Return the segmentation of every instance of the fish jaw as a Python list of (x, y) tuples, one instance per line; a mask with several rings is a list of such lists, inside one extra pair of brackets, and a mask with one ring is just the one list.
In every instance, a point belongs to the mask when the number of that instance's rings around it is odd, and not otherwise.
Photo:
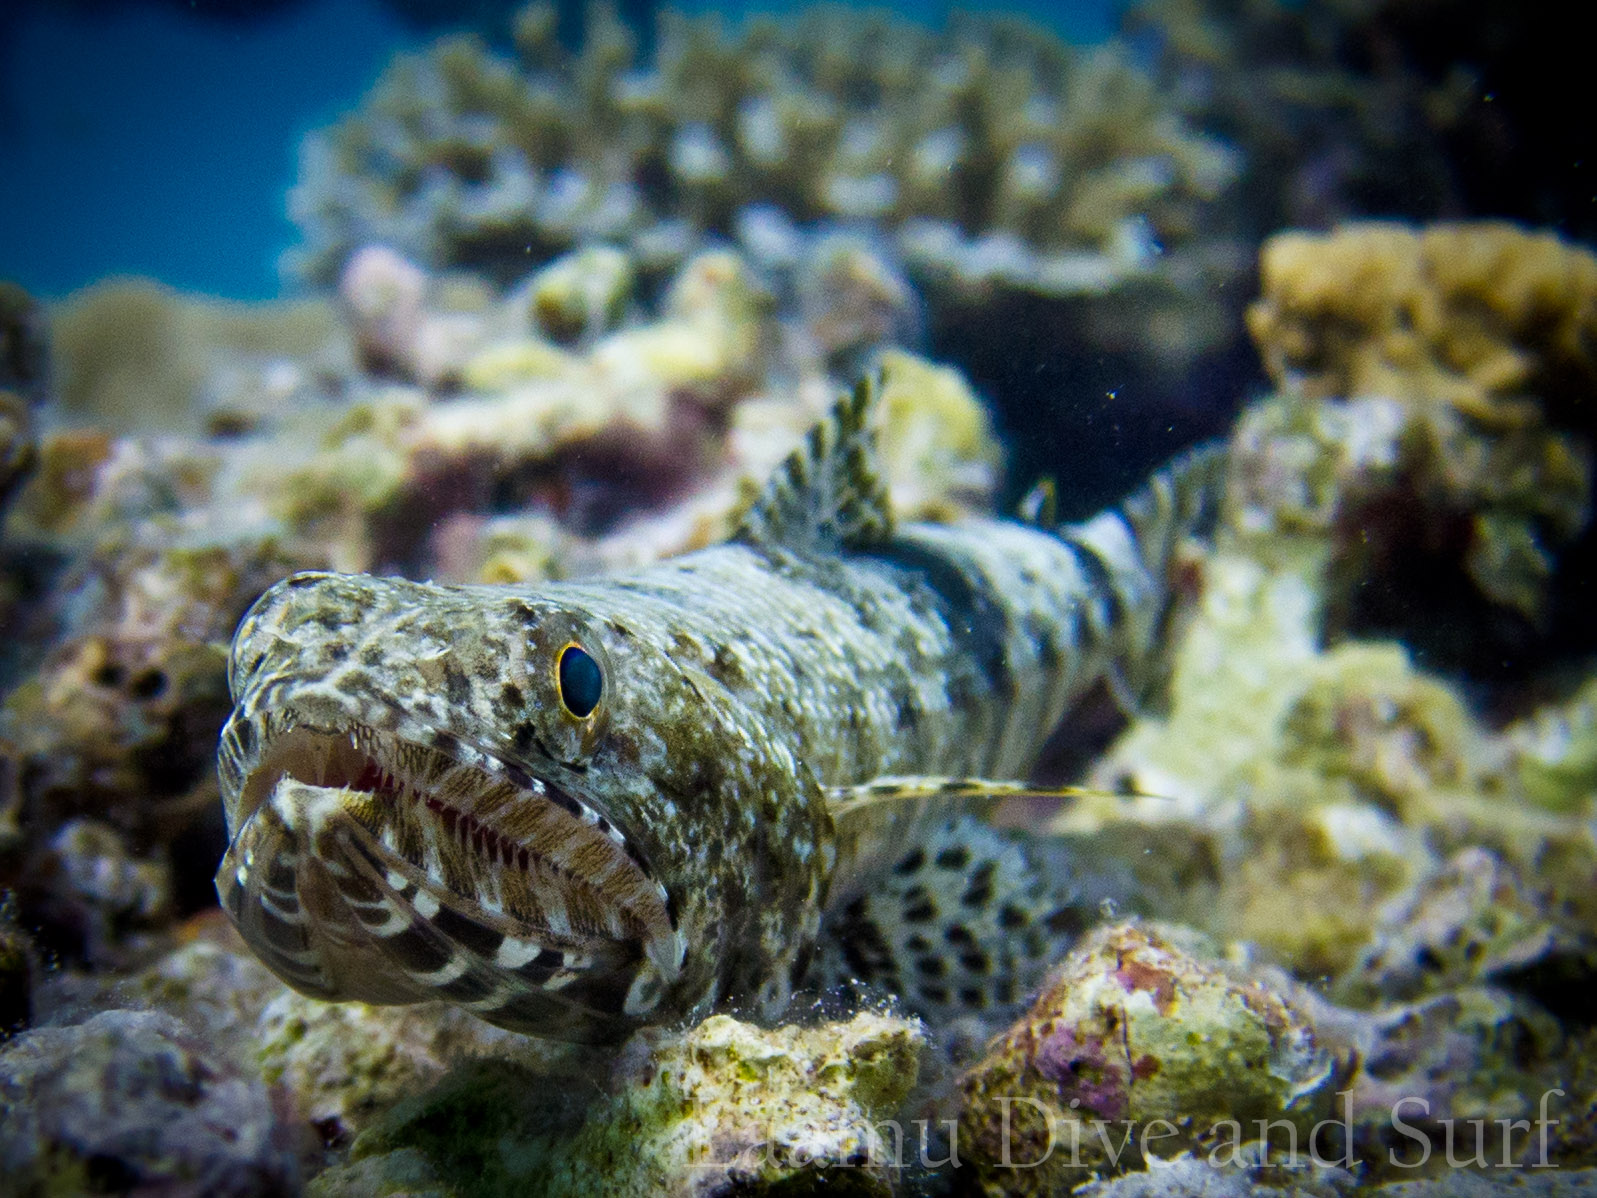
[(297, 721), (290, 711), (240, 730), (251, 717), (238, 711), (224, 733), (221, 771), (232, 839), (216, 879), (223, 906), (253, 950), (288, 984), (315, 997), (389, 1004), (441, 999), (458, 1003), (491, 1022), (569, 1039), (609, 1039), (648, 1019), (681, 970), (685, 949), (666, 890), (621, 831), (584, 799), (517, 766), (437, 736), (430, 745), (360, 723), (332, 728)]

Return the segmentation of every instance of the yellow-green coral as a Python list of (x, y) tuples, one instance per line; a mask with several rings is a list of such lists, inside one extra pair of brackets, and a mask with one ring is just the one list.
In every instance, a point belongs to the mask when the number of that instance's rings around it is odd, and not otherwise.
[(1591, 448), (1584, 411), (1597, 377), (1597, 259), (1587, 250), (1501, 223), (1433, 226), (1353, 225), (1328, 235), (1282, 234), (1266, 244), (1261, 261), (1263, 295), (1249, 311), (1249, 327), (1281, 396), (1247, 415), (1236, 441), (1246, 528), (1290, 535), (1317, 530), (1335, 542), (1329, 583), (1342, 602), (1355, 603), (1363, 580), (1420, 553), (1443, 554), (1441, 529), (1464, 522), (1455, 562), (1486, 598), (1533, 621), (1541, 617), (1558, 550), (1586, 524), (1591, 492)]
[(1492, 424), (1513, 424), (1531, 414), (1519, 401), (1557, 390), (1559, 401), (1597, 386), (1597, 256), (1550, 233), (1532, 233), (1506, 223), (1438, 224), (1419, 230), (1396, 224), (1354, 224), (1330, 234), (1283, 233), (1266, 244), (1261, 257), (1261, 299), (1249, 310), (1248, 323), (1271, 374), (1318, 398), (1382, 395), (1407, 401), (1445, 403)]
[(878, 1126), (893, 1117), (916, 1083), (926, 1033), (917, 1023), (864, 1011), (846, 1022), (765, 1030), (722, 1016), (711, 1017), (677, 1041), (657, 1049), (620, 1094), (592, 1111), (582, 1130), (560, 1153), (543, 1192), (551, 1197), (613, 1198), (699, 1192), (698, 1186), (735, 1181), (744, 1193), (829, 1191), (846, 1178), (850, 1193), (889, 1195), (895, 1171), (891, 1136), (875, 1142)]
[(887, 350), (877, 360), (883, 375), (881, 445), (895, 515), (902, 519), (951, 519), (959, 514), (962, 499), (966, 507), (989, 497), (995, 488), (1002, 454), (988, 413), (962, 375), (952, 367), (938, 365), (901, 350)]
[(962, 1154), (975, 1169), (986, 1194), (1041, 1195), (1060, 1192), (1100, 1171), (1144, 1165), (1147, 1155), (1167, 1157), (1229, 1139), (1241, 1144), (1259, 1139), (1259, 1120), (1280, 1120), (1273, 1136), (1291, 1135), (1300, 1149), (1311, 1126), (1329, 1112), (1335, 1091), (1346, 1075), (1346, 1063), (1323, 1043), (1306, 1014), (1263, 985), (1237, 981), (1216, 966), (1199, 961), (1146, 928), (1116, 924), (1093, 933), (1070, 955), (1030, 1009), (960, 1080), (966, 1106), (959, 1123)]

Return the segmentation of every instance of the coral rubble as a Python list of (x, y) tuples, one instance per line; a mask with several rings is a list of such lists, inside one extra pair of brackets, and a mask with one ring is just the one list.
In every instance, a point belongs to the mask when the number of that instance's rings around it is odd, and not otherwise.
[(108, 1010), (77, 1026), (41, 1028), (23, 1033), (0, 1049), (0, 1163), (11, 1193), (157, 1192), (174, 1195), (289, 1195), (298, 1188), (299, 1168), (291, 1129), (278, 1121), (265, 1085), (226, 1068), (178, 1021), (166, 1013)]

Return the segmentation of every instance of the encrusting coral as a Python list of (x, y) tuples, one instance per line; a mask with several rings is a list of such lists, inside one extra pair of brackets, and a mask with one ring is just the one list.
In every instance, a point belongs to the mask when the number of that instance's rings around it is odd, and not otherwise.
[(1583, 247), (1504, 224), (1481, 223), (1412, 228), (1386, 224), (1351, 225), (1330, 234), (1283, 234), (1267, 243), (1261, 261), (1262, 295), (1249, 312), (1249, 324), (1279, 395), (1248, 413), (1236, 438), (1242, 527), (1277, 545), (1321, 546), (1333, 627), (1374, 626), (1404, 633), (1452, 661), (1489, 656), (1501, 642), (1478, 632), (1498, 617), (1470, 612), (1468, 586), (1491, 608), (1518, 620), (1517, 648), (1554, 619), (1572, 620), (1549, 589), (1559, 553), (1572, 548), (1588, 526), (1591, 490), (1590, 394), (1597, 380), (1597, 257)]

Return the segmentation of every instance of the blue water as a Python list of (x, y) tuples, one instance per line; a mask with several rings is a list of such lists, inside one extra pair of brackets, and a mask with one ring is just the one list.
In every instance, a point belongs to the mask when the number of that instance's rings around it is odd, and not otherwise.
[[(12, 278), (42, 297), (57, 297), (107, 274), (145, 274), (177, 286), (243, 300), (278, 295), (277, 255), (297, 238), (285, 212), (285, 192), (295, 177), (297, 145), (303, 133), (354, 107), (394, 53), (432, 38), (404, 26), (377, 0), (319, 0), (249, 23), (226, 22), (162, 6), (131, 4), (91, 13), (55, 4), (0, 0), (0, 278)], [(1109, 0), (988, 2), (959, 7), (1027, 13), (1079, 41), (1106, 37), (1111, 25)], [(904, 6), (909, 13), (935, 22), (948, 5), (922, 2)], [(743, 3), (722, 7), (732, 15), (771, 9), (771, 4)]]
[(240, 298), (261, 298), (278, 292), (275, 258), (295, 237), (285, 211), (285, 191), (294, 178), (299, 137), (355, 104), (396, 48), (425, 39), (407, 30), (376, 0), (330, 0), (245, 24), (197, 18), (162, 7), (135, 5), (92, 14), (36, 9), (10, 19), (3, 45), (4, 115), (0, 143), (0, 273), (49, 298), (108, 274), (146, 273), (174, 285)]

